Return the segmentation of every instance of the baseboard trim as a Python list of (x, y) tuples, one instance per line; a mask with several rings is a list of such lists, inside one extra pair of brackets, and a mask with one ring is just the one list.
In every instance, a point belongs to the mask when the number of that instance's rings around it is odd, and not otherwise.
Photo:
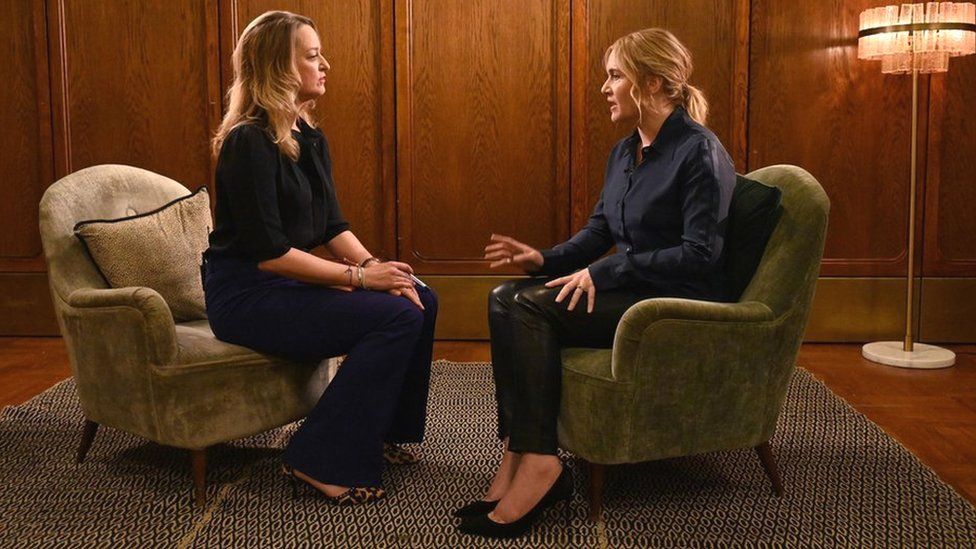
[[(905, 280), (898, 278), (862, 278), (824, 277), (819, 280), (805, 337), (805, 342), (860, 342), (903, 339), (904, 334)], [(927, 278), (916, 281), (918, 341), (937, 343), (976, 343), (976, 278)], [(490, 290), (511, 277), (505, 276), (446, 276), (424, 275), (423, 279), (439, 294), (440, 304), (436, 336), (439, 340), (484, 340), (488, 339), (487, 320), (487, 297)], [(50, 299), (46, 273), (0, 273), (0, 336), (50, 336), (59, 334)]]

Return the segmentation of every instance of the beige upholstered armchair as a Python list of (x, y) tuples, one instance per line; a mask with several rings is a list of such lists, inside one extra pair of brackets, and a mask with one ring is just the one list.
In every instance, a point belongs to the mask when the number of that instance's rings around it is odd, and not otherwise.
[(120, 429), (162, 444), (190, 450), (197, 506), (205, 504), (206, 448), (214, 444), (248, 436), (295, 421), (305, 415), (317, 401), (326, 386), (328, 364), (298, 364), (216, 340), (206, 320), (175, 323), (170, 309), (158, 292), (146, 287), (110, 288), (72, 229), (79, 220), (113, 219), (151, 211), (189, 192), (183, 185), (165, 177), (129, 166), (103, 165), (80, 170), (51, 185), (40, 202), (40, 230), (48, 266), (51, 297), (67, 348), (85, 420), (77, 461), (83, 461), (100, 425)]
[[(723, 450), (755, 448), (777, 494), (782, 494), (783, 487), (769, 443), (783, 405), (808, 318), (823, 251), (829, 202), (822, 188), (808, 172), (794, 166), (773, 166), (754, 171), (746, 177), (782, 191), (782, 212), (759, 263), (758, 267), (737, 303), (716, 303), (674, 298), (652, 298), (633, 305), (620, 320), (612, 349), (566, 349), (563, 353), (562, 404), (559, 419), (559, 444), (589, 463), (590, 519), (601, 516), (604, 465), (640, 462)], [(738, 204), (733, 198), (733, 216)]]

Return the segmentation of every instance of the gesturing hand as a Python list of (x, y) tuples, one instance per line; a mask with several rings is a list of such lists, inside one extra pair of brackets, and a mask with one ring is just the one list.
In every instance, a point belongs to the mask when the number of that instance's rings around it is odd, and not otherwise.
[(492, 261), (489, 266), (493, 268), (508, 265), (513, 265), (525, 271), (535, 271), (542, 267), (544, 259), (542, 255), (538, 250), (507, 236), (492, 234), (490, 238), (490, 242), (485, 248), (484, 259)]
[(412, 269), (408, 264), (396, 261), (390, 261), (386, 262), (373, 262), (364, 267), (364, 278), (366, 289), (385, 291), (396, 289), (413, 289), (413, 282), (409, 275), (413, 273)]
[(572, 295), (571, 299), (568, 305), (567, 310), (573, 311), (582, 294), (586, 293), (587, 299), (587, 313), (592, 313), (594, 308), (596, 297), (596, 289), (591, 277), (588, 269), (583, 269), (572, 274), (555, 279), (546, 283), (545, 286), (551, 288), (562, 285), (563, 287), (555, 298), (555, 302), (560, 303), (564, 300), (567, 295)]

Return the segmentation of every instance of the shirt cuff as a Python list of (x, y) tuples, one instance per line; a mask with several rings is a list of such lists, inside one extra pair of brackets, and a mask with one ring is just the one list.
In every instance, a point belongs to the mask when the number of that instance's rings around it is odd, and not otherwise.
[(625, 279), (624, 272), (627, 266), (628, 261), (624, 254), (619, 253), (605, 257), (593, 263), (588, 267), (591, 279), (597, 290), (609, 290), (621, 287), (625, 284)]
[(540, 250), (543, 260), (543, 265), (538, 271), (528, 273), (534, 275), (557, 276), (565, 274), (572, 269), (566, 265), (567, 262), (560, 252), (553, 248), (548, 249)]

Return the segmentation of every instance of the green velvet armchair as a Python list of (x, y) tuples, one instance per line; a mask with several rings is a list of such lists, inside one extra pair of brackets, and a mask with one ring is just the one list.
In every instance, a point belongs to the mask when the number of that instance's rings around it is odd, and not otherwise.
[(718, 303), (672, 298), (647, 299), (632, 306), (620, 320), (612, 349), (564, 349), (562, 399), (558, 428), (560, 445), (588, 462), (590, 520), (601, 517), (604, 465), (640, 462), (730, 449), (755, 448), (777, 495), (782, 494), (782, 483), (768, 442), (774, 433), (808, 319), (823, 252), (829, 202), (820, 184), (807, 172), (794, 166), (778, 165), (757, 170), (746, 177), (782, 190), (782, 213), (754, 275), (737, 303)]
[(300, 365), (216, 340), (206, 319), (176, 324), (167, 304), (157, 292), (147, 287), (110, 288), (72, 230), (79, 220), (112, 219), (147, 212), (189, 193), (183, 185), (157, 174), (129, 166), (105, 165), (80, 170), (57, 181), (45, 193), (40, 204), (40, 230), (47, 263), (51, 295), (62, 335), (66, 343), (80, 403), (86, 419), (76, 460), (83, 461), (100, 424), (119, 429), (162, 444), (190, 450), (195, 503), (202, 508), (205, 498), (206, 448), (214, 444), (241, 438), (292, 422), (306, 415), (325, 389), (330, 363)]

